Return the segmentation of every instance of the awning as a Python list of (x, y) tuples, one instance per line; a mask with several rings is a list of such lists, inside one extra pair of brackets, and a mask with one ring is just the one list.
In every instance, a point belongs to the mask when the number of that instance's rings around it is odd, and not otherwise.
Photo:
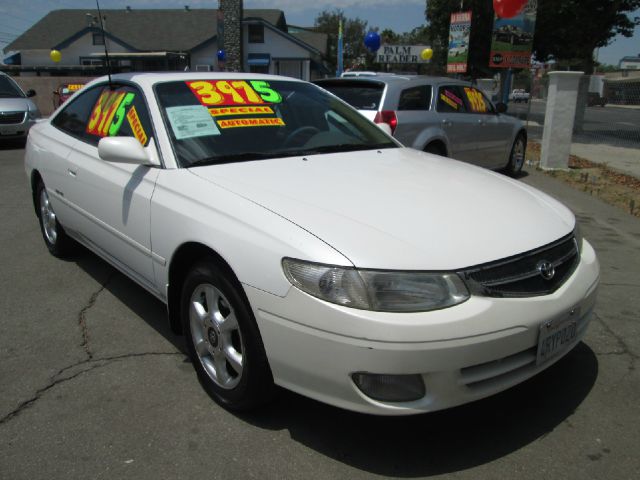
[(248, 53), (248, 59), (247, 63), (252, 66), (269, 66), (270, 64), (271, 58), (270, 54), (266, 53)]
[[(110, 58), (118, 59), (143, 58), (160, 58), (164, 57), (182, 55), (187, 55), (184, 53), (178, 52), (174, 52), (162, 51), (160, 52), (113, 52), (108, 54)], [(100, 52), (96, 53), (91, 53), (90, 56), (93, 57), (99, 57), (104, 58), (106, 53)]]

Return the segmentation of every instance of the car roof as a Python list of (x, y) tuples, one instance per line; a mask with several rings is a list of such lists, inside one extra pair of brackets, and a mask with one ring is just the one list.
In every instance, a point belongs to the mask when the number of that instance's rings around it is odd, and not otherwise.
[[(111, 78), (113, 82), (122, 81), (134, 82), (144, 87), (152, 87), (154, 84), (175, 81), (206, 80), (235, 80), (233, 79), (243, 80), (288, 81), (301, 82), (303, 81), (294, 78), (272, 75), (237, 72), (193, 72), (132, 72), (112, 75)], [(98, 83), (103, 83), (108, 81), (108, 76), (103, 76), (94, 80), (87, 85), (91, 86)]]
[(447, 77), (430, 76), (422, 75), (387, 75), (384, 74), (376, 76), (366, 76), (342, 78), (331, 78), (313, 81), (318, 85), (329, 84), (338, 84), (342, 83), (354, 85), (358, 83), (369, 84), (376, 83), (380, 83), (392, 86), (403, 86), (441, 84), (443, 83), (461, 85), (470, 85), (470, 82)]

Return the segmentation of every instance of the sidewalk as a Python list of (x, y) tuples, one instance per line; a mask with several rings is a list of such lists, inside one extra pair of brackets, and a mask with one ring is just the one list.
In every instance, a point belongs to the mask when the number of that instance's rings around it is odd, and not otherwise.
[(571, 154), (585, 159), (595, 163), (604, 164), (616, 171), (630, 175), (640, 179), (640, 149), (627, 148), (605, 145), (576, 143), (572, 143), (571, 150)]

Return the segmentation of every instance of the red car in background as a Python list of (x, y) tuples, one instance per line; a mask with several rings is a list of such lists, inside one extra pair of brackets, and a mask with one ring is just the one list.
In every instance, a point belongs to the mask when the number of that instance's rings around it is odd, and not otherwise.
[(63, 104), (63, 103), (77, 91), (84, 87), (85, 82), (77, 82), (75, 83), (66, 83), (62, 84), (53, 92), (54, 98), (53, 97), (54, 108), (56, 108)]

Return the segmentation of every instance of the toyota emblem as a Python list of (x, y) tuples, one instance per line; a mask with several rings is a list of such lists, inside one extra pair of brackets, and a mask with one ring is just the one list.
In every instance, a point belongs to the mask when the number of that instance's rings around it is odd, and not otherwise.
[(551, 280), (555, 275), (555, 267), (548, 261), (545, 260), (538, 262), (536, 267), (543, 279), (547, 280)]

